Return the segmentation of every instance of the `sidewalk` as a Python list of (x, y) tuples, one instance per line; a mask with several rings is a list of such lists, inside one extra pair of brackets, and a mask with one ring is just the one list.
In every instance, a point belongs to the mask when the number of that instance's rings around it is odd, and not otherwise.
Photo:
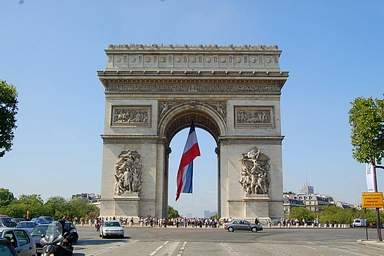
[(384, 249), (384, 243), (382, 240), (381, 242), (376, 240), (357, 240), (358, 243), (364, 245), (380, 248)]

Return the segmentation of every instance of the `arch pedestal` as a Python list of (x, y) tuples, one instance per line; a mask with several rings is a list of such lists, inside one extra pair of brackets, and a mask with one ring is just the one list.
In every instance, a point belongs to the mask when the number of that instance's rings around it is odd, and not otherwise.
[[(103, 138), (103, 151), (101, 217), (130, 217), (147, 216), (166, 217), (168, 205), (168, 160), (170, 151), (169, 142), (178, 131), (189, 126), (193, 120), (196, 126), (206, 130), (216, 139), (218, 160), (218, 204), (219, 216), (227, 218), (268, 218), (277, 219), (282, 216), (282, 139), (280, 127), (280, 100), (281, 90), (288, 76), (288, 72), (281, 72), (278, 63), (280, 51), (273, 46), (216, 47), (210, 46), (194, 47), (117, 45), (107, 49), (108, 63), (106, 69), (97, 73), (105, 88), (105, 122)], [(248, 152), (256, 148), (266, 156), (264, 160)], [(118, 191), (128, 190), (120, 196), (116, 194), (116, 186), (120, 186)], [(138, 152), (139, 156), (129, 156), (130, 151)], [(123, 152), (129, 153), (125, 158)]]

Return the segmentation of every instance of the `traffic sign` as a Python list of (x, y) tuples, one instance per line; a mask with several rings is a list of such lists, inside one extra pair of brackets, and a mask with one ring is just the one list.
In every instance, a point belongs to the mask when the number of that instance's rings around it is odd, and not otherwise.
[(363, 192), (362, 195), (362, 208), (384, 208), (383, 193), (381, 192)]

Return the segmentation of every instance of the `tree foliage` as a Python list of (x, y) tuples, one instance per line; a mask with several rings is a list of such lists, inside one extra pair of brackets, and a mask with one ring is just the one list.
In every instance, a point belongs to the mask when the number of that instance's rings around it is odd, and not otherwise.
[(295, 207), (291, 209), (289, 216), (290, 219), (297, 219), (300, 221), (304, 219), (306, 221), (313, 221), (315, 218), (315, 214), (311, 211), (310, 210), (305, 208), (306, 207)]
[(4, 81), (0, 80), (0, 157), (4, 156), (5, 152), (11, 150), (13, 138), (14, 138), (14, 130), (16, 127), (16, 116), (18, 108), (17, 105), (18, 104), (16, 88), (12, 85), (9, 84)]
[(384, 100), (380, 99), (366, 98), (359, 97), (352, 102), (352, 106), (349, 113), (349, 120), (352, 130), (352, 136), (353, 156), (358, 162), (365, 163), (380, 164), (381, 160), (384, 156)]
[(13, 201), (15, 200), (15, 198), (12, 192), (11, 193), (8, 189), (2, 188), (0, 188), (0, 207), (8, 205)]
[[(64, 217), (71, 219), (77, 218), (78, 219), (93, 219), (99, 216), (99, 208), (85, 200), (81, 199), (75, 199), (67, 200), (61, 197), (53, 197), (49, 198), (45, 203), (39, 195), (34, 194), (30, 195), (22, 195), (17, 199), (13, 199), (9, 204), (5, 204), (0, 206), (0, 214), (3, 214), (14, 217), (22, 217), (27, 218), (27, 211), (30, 218), (41, 216), (51, 216), (56, 219), (60, 219)], [(0, 197), (1, 195), (1, 191), (5, 190), (9, 192), (9, 191), (5, 189), (0, 189)]]
[(168, 207), (168, 219), (176, 218), (180, 217), (180, 216), (177, 210), (176, 211), (173, 207), (169, 206)]

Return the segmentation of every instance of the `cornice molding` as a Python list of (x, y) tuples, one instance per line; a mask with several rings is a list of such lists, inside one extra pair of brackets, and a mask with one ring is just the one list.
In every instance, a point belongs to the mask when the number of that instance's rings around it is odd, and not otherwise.
[(153, 44), (149, 45), (145, 44), (112, 44), (105, 50), (107, 53), (117, 51), (137, 51), (144, 52), (142, 51), (161, 52), (197, 52), (205, 51), (214, 52), (234, 52), (232, 51), (241, 52), (247, 51), (256, 52), (273, 52), (279, 55), (281, 51), (279, 50), (277, 45), (215, 45), (181, 45), (175, 44), (177, 45), (168, 44), (170, 45), (157, 44)]

